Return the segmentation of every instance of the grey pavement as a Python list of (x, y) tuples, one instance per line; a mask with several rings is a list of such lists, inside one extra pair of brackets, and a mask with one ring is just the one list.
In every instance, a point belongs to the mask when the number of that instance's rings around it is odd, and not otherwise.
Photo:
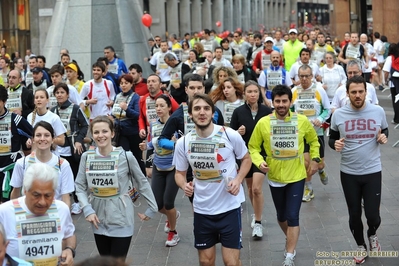
[[(318, 174), (314, 175), (312, 184), (315, 192), (315, 197), (311, 202), (302, 204), (300, 215), (300, 234), (295, 262), (295, 266), (328, 265), (337, 265), (337, 261), (333, 264), (327, 264), (329, 259), (337, 258), (342, 265), (353, 259), (349, 257), (341, 257), (343, 251), (355, 251), (357, 246), (349, 230), (347, 209), (339, 177), (339, 168), (340, 154), (326, 147), (326, 169), (329, 176), (329, 184), (325, 186), (321, 184)], [(177, 225), (177, 229), (181, 239), (177, 246), (169, 248), (164, 246), (167, 235), (163, 231), (165, 216), (158, 214), (151, 221), (143, 222), (136, 216), (135, 229), (127, 259), (130, 265), (141, 266), (177, 266), (198, 265), (198, 259), (197, 252), (193, 245), (193, 216), (191, 206), (187, 198), (183, 197), (183, 192), (179, 191), (175, 203), (177, 209), (182, 213)], [(395, 251), (397, 256), (399, 248), (399, 162), (398, 156), (399, 147), (393, 148), (392, 144), (399, 140), (399, 129), (395, 130), (390, 122), (394, 118), (388, 90), (384, 93), (377, 91), (380, 103), (386, 111), (390, 132), (388, 145), (381, 145), (383, 168), (383, 176), (381, 214), (382, 222), (377, 232), (383, 251)], [(252, 229), (250, 228), (251, 216), (253, 212), (248, 196), (246, 201), (243, 205), (243, 246), (241, 253), (242, 265), (259, 266), (263, 265), (272, 266), (282, 265), (285, 237), (277, 223), (275, 210), (267, 183), (265, 180), (263, 187), (265, 202), (262, 222), (264, 229), (264, 236), (262, 240), (256, 241), (251, 238)], [(76, 262), (98, 254), (90, 226), (81, 214), (73, 216), (76, 228), (77, 248)], [(399, 257), (393, 258), (367, 258), (363, 265), (371, 266), (378, 265), (395, 266), (399, 265)], [(218, 243), (216, 265), (223, 265), (220, 248)], [(141, 199), (142, 205), (136, 208), (135, 212), (143, 212), (145, 208), (145, 201)], [(367, 228), (367, 221), (363, 218), (365, 233)], [(315, 264), (319, 262), (326, 264)], [(316, 261), (320, 259), (325, 261)]]

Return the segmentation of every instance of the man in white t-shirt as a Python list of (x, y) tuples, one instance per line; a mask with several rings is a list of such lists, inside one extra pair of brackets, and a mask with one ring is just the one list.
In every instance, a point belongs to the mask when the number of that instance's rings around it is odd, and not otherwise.
[(374, 32), (374, 36), (375, 40), (373, 45), (378, 63), (379, 67), (378, 67), (376, 72), (377, 72), (378, 77), (375, 82), (378, 86), (380, 91), (384, 89), (383, 82), (382, 67), (383, 69), (384, 59), (385, 46), (384, 44), (380, 39), (380, 33), (378, 32)]
[(167, 65), (164, 59), (165, 55), (168, 53), (172, 53), (175, 57), (177, 60), (177, 56), (172, 52), (168, 50), (169, 46), (167, 41), (162, 41), (160, 45), (161, 50), (154, 54), (149, 62), (151, 66), (151, 69), (161, 78), (162, 84), (164, 84), (165, 88), (169, 85), (170, 79), (170, 77), (169, 72), (171, 68)]
[[(200, 264), (211, 265), (215, 262), (216, 252), (215, 245), (221, 241), (224, 265), (242, 265), (239, 258), (241, 246), (241, 204), (245, 199), (241, 185), (252, 164), (245, 144), (240, 135), (234, 130), (213, 124), (212, 119), (215, 109), (213, 102), (207, 94), (195, 94), (188, 106), (188, 113), (195, 125), (195, 129), (180, 138), (176, 144), (173, 162), (176, 168), (175, 179), (178, 186), (184, 190), (186, 196), (190, 197), (194, 194), (193, 204), (194, 214), (194, 227), (195, 247), (198, 251)], [(187, 183), (186, 176), (189, 165), (191, 166), (194, 174), (194, 180)], [(236, 159), (241, 160), (240, 170), (237, 174)]]
[[(76, 239), (74, 234), (75, 228), (71, 217), (69, 208), (64, 202), (54, 199), (56, 186), (58, 181), (58, 174), (52, 167), (41, 163), (36, 163), (28, 168), (24, 178), (24, 196), (18, 198), (0, 205), (0, 223), (2, 223), (5, 229), (7, 239), (10, 241), (7, 247), (7, 254), (31, 262), (37, 265), (44, 261), (48, 261), (48, 265), (73, 265), (73, 258), (75, 257)], [(43, 252), (36, 252), (41, 249)]]
[(95, 62), (92, 66), (93, 79), (86, 82), (82, 88), (79, 96), (83, 99), (87, 98), (88, 99), (83, 101), (85, 106), (89, 106), (90, 112), (90, 120), (91, 120), (100, 115), (111, 115), (112, 111), (112, 108), (115, 96), (115, 91), (112, 82), (103, 78), (103, 74), (105, 74), (105, 65), (101, 62)]

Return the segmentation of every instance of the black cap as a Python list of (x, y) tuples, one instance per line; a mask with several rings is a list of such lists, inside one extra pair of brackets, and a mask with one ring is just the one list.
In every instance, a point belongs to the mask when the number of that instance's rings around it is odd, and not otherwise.
[(36, 67), (32, 69), (31, 72), (33, 73), (37, 73), (42, 71), (42, 69), (38, 67)]

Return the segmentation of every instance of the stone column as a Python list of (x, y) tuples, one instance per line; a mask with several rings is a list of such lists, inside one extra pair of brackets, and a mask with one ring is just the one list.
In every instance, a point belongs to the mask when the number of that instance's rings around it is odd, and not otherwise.
[(225, 23), (223, 10), (224, 10), (223, 4), (223, 0), (213, 0), (212, 7), (212, 26), (215, 25), (216, 22), (219, 21), (222, 23), (222, 26), (218, 28), (219, 27), (215, 27), (215, 29), (217, 33), (222, 32), (225, 27), (226, 27)]
[(177, 34), (178, 37), (179, 35), (179, 28), (178, 9), (178, 1), (176, 0), (169, 0), (167, 1), (166, 10), (167, 26), (167, 30), (169, 34)]
[(185, 33), (187, 33), (187, 32), (191, 34), (191, 29), (190, 10), (190, 0), (180, 0), (180, 11), (179, 9), (180, 17), (180, 22), (179, 20), (180, 28), (180, 37), (182, 37), (183, 38)]
[(224, 27), (226, 30), (233, 31), (236, 29), (234, 28), (233, 27), (233, 6), (232, 1), (234, 0), (224, 0), (224, 7), (225, 27)]
[(195, 31), (200, 32), (202, 29), (202, 15), (201, 4), (201, 0), (192, 0), (191, 8), (192, 10), (191, 15), (192, 13), (191, 21), (192, 27), (192, 31)]
[(259, 12), (257, 13), (261, 14), (257, 22), (254, 26), (254, 28), (260, 30), (259, 24), (266, 26), (266, 14), (268, 14), (264, 12), (265, 10), (265, 0), (260, 0), (259, 3), (259, 7), (258, 5)]
[(216, 24), (214, 27), (212, 24), (211, 7), (211, 0), (203, 0), (202, 7), (202, 18), (203, 23), (202, 27), (207, 29), (211, 29), (215, 28)]
[(153, 19), (152, 25), (151, 27), (151, 31), (154, 36), (157, 35), (161, 36), (163, 39), (165, 36), (166, 27), (165, 12), (165, 0), (161, 0), (156, 2), (154, 1), (149, 1), (150, 5), (149, 9), (151, 10), (151, 15)]

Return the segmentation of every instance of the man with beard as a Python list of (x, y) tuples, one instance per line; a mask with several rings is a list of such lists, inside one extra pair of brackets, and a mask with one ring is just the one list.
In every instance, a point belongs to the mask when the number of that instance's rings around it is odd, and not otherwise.
[(363, 230), (361, 201), (364, 200), (364, 210), (366, 217), (368, 226), (367, 235), (369, 242), (369, 252), (381, 251), (381, 247), (376, 232), (381, 222), (380, 212), (382, 168), (381, 164), (379, 144), (387, 144), (388, 126), (385, 113), (382, 107), (368, 103), (366, 100), (366, 84), (362, 76), (354, 76), (347, 81), (346, 88), (350, 101), (350, 105), (347, 105), (335, 111), (332, 117), (329, 144), (331, 148), (341, 153), (340, 176), (343, 190), (348, 208), (349, 216), (349, 226), (358, 247), (356, 256), (353, 258), (357, 264), (363, 264), (367, 255), (367, 247), (365, 243)]
[(86, 82), (82, 88), (80, 93), (81, 99), (85, 99), (87, 96), (87, 100), (83, 101), (85, 106), (89, 106), (90, 112), (90, 120), (91, 120), (100, 115), (106, 115), (110, 116), (112, 112), (113, 101), (115, 97), (115, 91), (112, 82), (103, 78), (103, 76), (105, 73), (105, 65), (101, 62), (97, 62), (92, 65), (92, 69), (93, 79)]
[(147, 80), (146, 79), (142, 77), (142, 67), (138, 64), (133, 64), (129, 66), (129, 72), (130, 74), (133, 78), (134, 86), (134, 90), (139, 96), (143, 96), (148, 93), (147, 82)]
[(309, 143), (305, 143), (304, 153), (305, 167), (308, 169), (302, 201), (308, 202), (314, 198), (314, 195), (311, 181), (314, 173), (310, 170), (312, 161), (317, 161), (321, 183), (328, 185), (328, 176), (324, 169), (325, 166), (324, 161), (324, 150), (325, 146), (324, 141), (324, 132), (321, 126), (326, 121), (330, 114), (330, 104), (328, 96), (321, 84), (313, 82), (312, 69), (307, 65), (302, 65), (297, 72), (300, 80), (300, 84), (292, 89), (293, 96), (293, 110), (306, 116), (313, 125), (316, 131), (320, 145), (320, 151), (319, 149), (320, 158), (311, 157)]
[(270, 108), (271, 106), (270, 102), (272, 98), (272, 91), (275, 86), (280, 85), (284, 85), (291, 86), (292, 82), (287, 73), (285, 69), (280, 65), (281, 59), (280, 53), (277, 51), (272, 51), (271, 55), (270, 53), (272, 63), (269, 68), (262, 71), (259, 77), (258, 82), (262, 89), (262, 97), (267, 96), (265, 97), (269, 100), (265, 102), (267, 103)]
[[(268, 181), (272, 197), (276, 210), (278, 223), (286, 237), (286, 242), (284, 254), (285, 258), (283, 265), (288, 266), (293, 266), (296, 253), (295, 249), (299, 236), (300, 231), (299, 224), (299, 213), (301, 205), (301, 198), (304, 188), (305, 179), (308, 171), (313, 174), (317, 171), (318, 165), (316, 160), (320, 160), (319, 155), (319, 144), (317, 135), (311, 123), (305, 115), (298, 114), (290, 111), (290, 107), (293, 103), (293, 95), (290, 88), (284, 85), (277, 85), (272, 92), (272, 99), (275, 110), (271, 115), (261, 118), (256, 125), (250, 139), (248, 146), (252, 161), (264, 174), (268, 173)], [(312, 160), (308, 169), (303, 165), (305, 140), (308, 144)], [(262, 146), (266, 152), (266, 161), (261, 154)]]
[[(221, 241), (224, 265), (241, 265), (240, 252), (242, 240), (241, 233), (242, 229), (241, 222), (241, 204), (244, 200), (244, 193), (241, 185), (252, 164), (248, 151), (240, 134), (233, 129), (217, 125), (211, 122), (216, 108), (209, 96), (204, 94), (195, 94), (188, 106), (188, 113), (196, 127), (184, 137), (179, 139), (176, 144), (173, 162), (176, 168), (175, 179), (177, 184), (184, 192), (187, 197), (194, 195), (193, 203), (194, 215), (194, 227), (195, 247), (198, 251), (200, 265), (215, 265), (216, 255), (216, 244)], [(194, 173), (195, 181), (187, 182), (186, 175), (190, 164)], [(236, 168), (236, 159), (241, 160), (240, 172)]]
[[(170, 141), (175, 132), (177, 132), (180, 134), (179, 138), (187, 134), (196, 127), (192, 120), (189, 116), (188, 111), (188, 103), (193, 99), (194, 95), (199, 94), (204, 94), (205, 92), (204, 80), (200, 75), (196, 74), (189, 74), (185, 82), (186, 84), (185, 91), (187, 95), (187, 101), (181, 104), (179, 108), (172, 114), (166, 123), (158, 140), (159, 146), (167, 149), (171, 149), (174, 147), (167, 147), (166, 145), (170, 145)], [(213, 122), (218, 125), (224, 125), (224, 121), (223, 116), (220, 110), (215, 106), (215, 112), (213, 116)], [(187, 171), (187, 182), (193, 181), (192, 171)], [(189, 197), (191, 203), (194, 197)]]

